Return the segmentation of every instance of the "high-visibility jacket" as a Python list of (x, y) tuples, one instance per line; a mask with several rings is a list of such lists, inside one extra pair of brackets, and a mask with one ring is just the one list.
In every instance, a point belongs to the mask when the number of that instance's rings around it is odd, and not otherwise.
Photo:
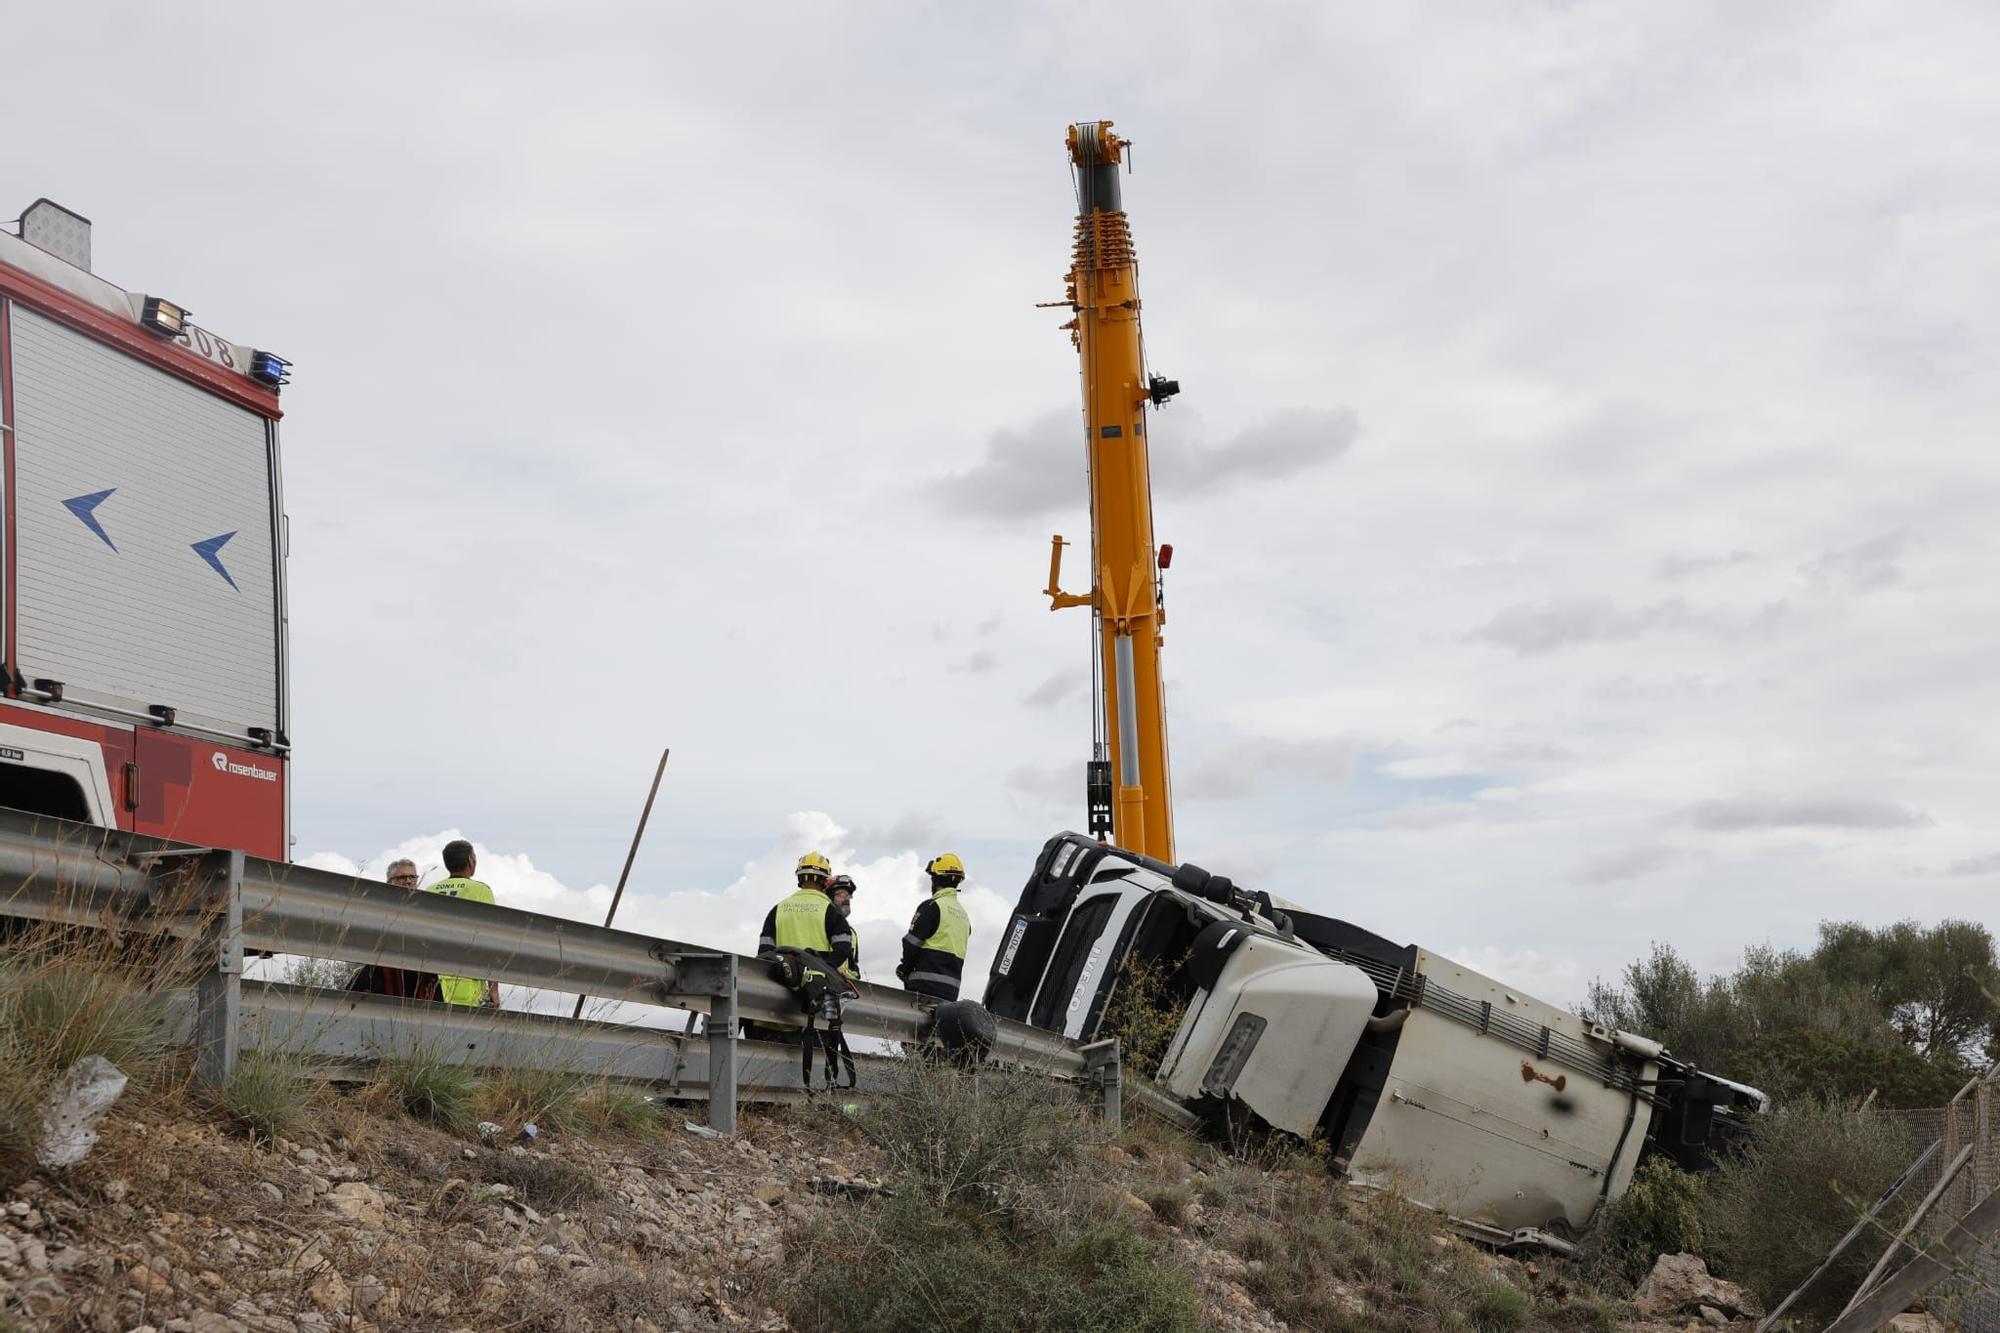
[[(488, 982), (482, 979), (439, 975), (439, 998), (450, 1004), (476, 1007), (484, 1002), (488, 989)], [(492, 889), (482, 881), (453, 876), (428, 886), (428, 892), (463, 900), (492, 904), (494, 900)]]
[(776, 905), (766, 917), (759, 941), (760, 953), (779, 948), (805, 949), (819, 954), (837, 967), (851, 958), (853, 935), (845, 915), (822, 890), (816, 887), (803, 887)]
[(935, 888), (932, 897), (918, 907), (909, 933), (904, 937), (903, 966), (899, 972), (910, 990), (944, 999), (957, 999), (970, 937), (970, 920), (958, 899), (958, 886)]
[[(851, 957), (852, 934), (845, 915), (819, 887), (802, 887), (766, 913), (759, 939), (759, 954), (769, 954), (781, 947), (810, 950), (842, 970)], [(761, 1022), (752, 1026), (773, 1039), (798, 1030), (796, 1025), (777, 1022)]]
[(859, 980), (861, 976), (859, 960), (859, 942), (858, 931), (852, 925), (850, 920), (848, 928), (850, 936), (848, 961), (840, 965), (840, 971), (851, 980)]

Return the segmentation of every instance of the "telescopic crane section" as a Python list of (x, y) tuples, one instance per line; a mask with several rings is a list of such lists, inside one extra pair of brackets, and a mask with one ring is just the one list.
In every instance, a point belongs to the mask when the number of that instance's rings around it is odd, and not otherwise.
[(1164, 618), (1159, 591), (1159, 558), (1153, 531), (1145, 411), (1178, 393), (1178, 383), (1145, 375), (1134, 249), (1122, 205), (1119, 174), (1128, 146), (1105, 121), (1071, 125), (1067, 139), (1078, 199), (1073, 258), (1065, 297), (1075, 316), (1067, 326), (1079, 353), (1091, 497), (1093, 590), (1087, 595), (1064, 594), (1058, 589), (1062, 538), (1054, 538), (1049, 588), (1052, 609), (1084, 604), (1093, 607), (1103, 724), (1090, 770), (1091, 831), (1135, 852), (1172, 863), (1174, 845), (1160, 653)]

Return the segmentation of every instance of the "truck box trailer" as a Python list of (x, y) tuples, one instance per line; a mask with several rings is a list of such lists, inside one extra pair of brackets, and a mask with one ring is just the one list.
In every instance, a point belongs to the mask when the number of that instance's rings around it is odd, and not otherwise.
[(1603, 1204), (1624, 1191), (1640, 1158), (1656, 1151), (1698, 1170), (1767, 1103), (1762, 1093), (1678, 1062), (1656, 1042), (1590, 1022), (1420, 947), (1398, 944), (1349, 923), (1282, 905), (1192, 865), (1172, 866), (1068, 832), (1045, 844), (996, 955), (984, 999), (992, 1012), (1088, 1041), (1104, 1038), (1107, 1009), (1136, 962), (1151, 967), (1181, 1020), (1153, 1076), (1165, 1091), (1230, 1137), (1276, 1131), (1323, 1142), (1335, 1167), (1360, 1184), (1389, 1188), (1448, 1216), (1465, 1231), (1503, 1244), (1566, 1243), (1589, 1227)]
[(89, 221), (42, 199), (22, 216), (19, 236), (0, 234), (0, 681), (0, 804), (275, 858), (290, 854), (284, 514), (277, 426), (287, 362), (194, 325), (178, 302), (121, 288), (91, 272)]

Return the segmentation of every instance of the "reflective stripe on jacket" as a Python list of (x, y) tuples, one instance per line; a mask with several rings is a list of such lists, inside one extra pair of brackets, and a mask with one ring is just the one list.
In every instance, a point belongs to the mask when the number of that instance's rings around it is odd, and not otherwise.
[[(439, 975), (439, 997), (450, 1005), (479, 1006), (484, 1002), (489, 987), (486, 980), (445, 975)], [(451, 877), (437, 882), (427, 887), (428, 892), (462, 900), (493, 904), (494, 898), (491, 888), (483, 882), (469, 878)]]
[(858, 931), (852, 925), (850, 919), (849, 928), (850, 939), (848, 960), (839, 966), (842, 973), (853, 980), (859, 980), (861, 976), (859, 960), (859, 942)]
[[(932, 897), (919, 907), (910, 932), (904, 938), (905, 984), (913, 991), (949, 999), (957, 999), (970, 937), (970, 921), (959, 901), (957, 886), (934, 889)], [(928, 926), (928, 933), (919, 935)]]

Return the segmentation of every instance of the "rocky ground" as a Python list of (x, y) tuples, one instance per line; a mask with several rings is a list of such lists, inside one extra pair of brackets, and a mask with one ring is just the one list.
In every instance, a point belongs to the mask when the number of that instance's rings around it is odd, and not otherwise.
[(784, 1231), (800, 1214), (832, 1205), (866, 1165), (867, 1152), (848, 1137), (791, 1116), (747, 1114), (735, 1140), (702, 1139), (669, 1115), (647, 1136), (512, 1142), (459, 1140), (394, 1113), (337, 1106), (303, 1140), (253, 1144), (204, 1121), (157, 1108), (112, 1118), (89, 1160), (58, 1178), (38, 1176), (18, 1185), (0, 1212), (0, 1305), (25, 1327), (179, 1333), (363, 1333), (378, 1329), (711, 1329), (782, 1326), (758, 1315), (755, 1289), (782, 1260)]
[[(332, 1097), (288, 1138), (253, 1143), (169, 1098), (113, 1114), (89, 1159), (65, 1173), (33, 1175), (7, 1191), (0, 1210), (0, 1327), (171, 1333), (367, 1333), (371, 1330), (699, 1330), (787, 1328), (771, 1307), (784, 1282), (787, 1235), (829, 1210), (855, 1210), (880, 1183), (881, 1163), (847, 1119), (832, 1113), (746, 1110), (738, 1138), (706, 1138), (669, 1110), (635, 1132), (522, 1138), (517, 1125), (469, 1142), (411, 1119), (366, 1093)], [(1101, 1148), (1103, 1175), (1125, 1213), (1199, 1283), (1207, 1326), (1251, 1333), (1319, 1325), (1279, 1317), (1273, 1256), (1254, 1243), (1257, 1226), (1282, 1200), (1261, 1190), (1252, 1167), (1222, 1164), (1157, 1132)], [(1592, 1328), (1642, 1333), (1750, 1326), (1756, 1301), (1683, 1258), (1667, 1258), (1630, 1304), (1568, 1304), (1574, 1279), (1555, 1264), (1495, 1256), (1428, 1227), (1414, 1239), (1424, 1266), (1444, 1280), (1510, 1284), (1530, 1298), (1522, 1328)], [(1333, 1308), (1355, 1328), (1369, 1328), (1381, 1292), (1360, 1280), (1332, 1285)], [(1362, 1227), (1366, 1204), (1331, 1203)]]

